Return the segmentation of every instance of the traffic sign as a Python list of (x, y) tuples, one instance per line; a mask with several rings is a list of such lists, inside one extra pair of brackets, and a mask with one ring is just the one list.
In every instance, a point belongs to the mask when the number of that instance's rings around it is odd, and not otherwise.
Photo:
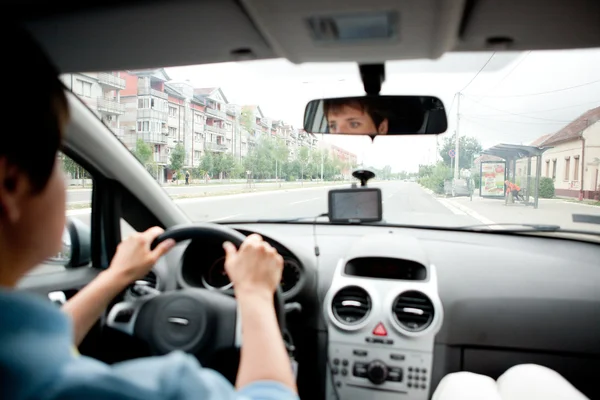
[(454, 158), (456, 154), (455, 155), (455, 151), (454, 149), (450, 149), (448, 153), (450, 157), (450, 158)]

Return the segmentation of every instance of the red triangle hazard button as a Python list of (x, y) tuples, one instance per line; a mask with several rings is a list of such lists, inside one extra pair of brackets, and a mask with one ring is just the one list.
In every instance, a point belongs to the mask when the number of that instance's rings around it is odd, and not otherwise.
[(374, 329), (372, 333), (376, 336), (387, 336), (387, 331), (383, 324), (383, 323), (380, 322)]

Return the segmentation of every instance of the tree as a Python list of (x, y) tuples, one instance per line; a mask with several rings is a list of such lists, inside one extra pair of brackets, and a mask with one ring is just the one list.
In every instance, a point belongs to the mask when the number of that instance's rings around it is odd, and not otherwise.
[(158, 173), (156, 166), (156, 164), (153, 159), (153, 151), (152, 147), (141, 139), (138, 139), (135, 148), (131, 150), (131, 151), (142, 164), (145, 167), (147, 171), (158, 179), (157, 175)]
[(254, 134), (254, 129), (253, 129), (255, 120), (253, 122), (254, 117), (253, 113), (249, 110), (246, 109), (241, 112), (240, 119), (240, 123), (246, 130), (252, 134)]
[(298, 160), (300, 164), (301, 170), (301, 179), (304, 180), (305, 173), (307, 172), (306, 170), (311, 160), (311, 156), (310, 152), (308, 148), (303, 146), (304, 147), (301, 147), (298, 153)]
[(207, 174), (209, 175), (207, 176), (212, 176), (214, 169), (214, 157), (212, 152), (207, 151), (201, 158), (200, 160), (200, 164), (198, 168), (198, 169)]
[[(471, 168), (473, 164), (474, 156), (482, 151), (482, 147), (480, 143), (476, 138), (472, 137), (461, 136), (459, 140), (459, 168)], [(444, 163), (450, 166), (451, 164), (451, 160), (449, 153), (451, 149), (455, 149), (455, 134), (450, 137), (446, 137), (443, 141), (442, 145), (440, 148), (440, 155), (442, 158)]]
[(70, 157), (63, 155), (63, 164), (62, 162), (64, 172), (68, 173), (71, 177), (76, 179), (79, 178), (80, 169), (79, 165), (70, 158)]
[(170, 169), (175, 172), (179, 172), (184, 165), (185, 159), (185, 150), (184, 146), (179, 142), (172, 151), (170, 159), (171, 158)]
[(145, 166), (152, 161), (152, 153), (153, 155), (152, 148), (147, 143), (142, 140), (144, 139), (138, 139), (135, 148), (131, 150), (131, 151), (141, 163)]

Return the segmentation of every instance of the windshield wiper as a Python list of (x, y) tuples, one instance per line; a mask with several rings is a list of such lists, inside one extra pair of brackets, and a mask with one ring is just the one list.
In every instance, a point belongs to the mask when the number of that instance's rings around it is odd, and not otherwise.
[[(520, 232), (537, 231), (552, 232), (557, 231), (562, 229), (559, 225), (545, 224), (514, 223), (496, 223), (492, 224), (479, 224), (459, 227), (456, 229), (467, 230), (479, 231), (498, 230), (504, 232), (508, 231), (513, 232)], [(511, 229), (507, 227), (514, 227)]]
[(285, 218), (262, 219), (259, 219), (255, 222), (260, 223), (290, 223), (302, 221), (308, 221), (312, 220), (312, 221), (316, 222), (317, 219), (323, 217), (328, 217), (328, 213), (323, 213), (316, 216), (307, 217)]
[(540, 232), (554, 232), (570, 234), (578, 234), (585, 235), (600, 236), (600, 232), (583, 230), (561, 228), (559, 225), (545, 224), (512, 223), (499, 223), (497, 224), (482, 224), (457, 227), (457, 230), (480, 232), (497, 233), (517, 233)]

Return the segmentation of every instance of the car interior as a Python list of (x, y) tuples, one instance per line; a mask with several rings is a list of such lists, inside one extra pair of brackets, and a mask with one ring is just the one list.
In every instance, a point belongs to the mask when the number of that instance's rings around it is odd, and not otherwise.
[[(600, 398), (600, 386), (594, 382), (600, 367), (600, 248), (597, 242), (541, 233), (457, 230), (450, 228), (421, 228), (348, 219), (334, 204), (336, 193), (330, 193), (330, 214), (339, 213), (337, 221), (318, 220), (193, 223), (111, 131), (71, 91), (67, 91), (71, 115), (63, 151), (93, 177), (91, 228), (69, 225), (76, 255), (68, 267), (49, 274), (32, 274), (23, 279), (18, 289), (45, 296), (60, 304), (90, 282), (109, 262), (121, 239), (124, 222), (138, 232), (158, 224), (167, 231), (160, 239), (173, 238), (178, 244), (155, 265), (150, 275), (116, 299), (79, 348), (81, 353), (111, 363), (182, 349), (197, 356), (203, 365), (216, 369), (234, 383), (238, 364), (241, 331), (231, 285), (223, 271), (223, 240), (239, 244), (250, 233), (260, 233), (285, 259), (283, 285), (276, 295), (276, 307), (286, 344), (299, 366), (297, 380), (301, 399), (430, 399), (442, 377), (457, 371), (470, 371), (496, 378), (513, 365), (533, 363), (553, 368), (589, 398)], [(184, 65), (284, 58), (294, 63), (321, 62), (353, 62), (364, 75), (365, 92), (378, 92), (384, 77), (364, 66), (382, 66), (389, 60), (437, 59), (445, 53), (600, 48), (600, 2), (589, 0), (558, 1), (424, 0), (325, 1), (261, 0), (147, 0), (85, 1), (74, 3), (59, 1), (38, 5), (28, 1), (12, 2), (13, 16), (37, 38), (62, 72), (138, 69), (164, 65)], [(372, 14), (375, 21), (396, 21), (365, 40), (357, 40), (339, 24), (340, 16), (358, 17)], [(166, 322), (176, 310), (196, 327), (181, 336)], [(369, 173), (356, 173), (358, 187), (368, 186)], [(378, 205), (376, 189), (371, 195), (361, 192)], [(145, 306), (148, 295), (161, 299)], [(172, 301), (187, 292), (186, 301)], [(371, 211), (376, 222), (380, 210)]]

